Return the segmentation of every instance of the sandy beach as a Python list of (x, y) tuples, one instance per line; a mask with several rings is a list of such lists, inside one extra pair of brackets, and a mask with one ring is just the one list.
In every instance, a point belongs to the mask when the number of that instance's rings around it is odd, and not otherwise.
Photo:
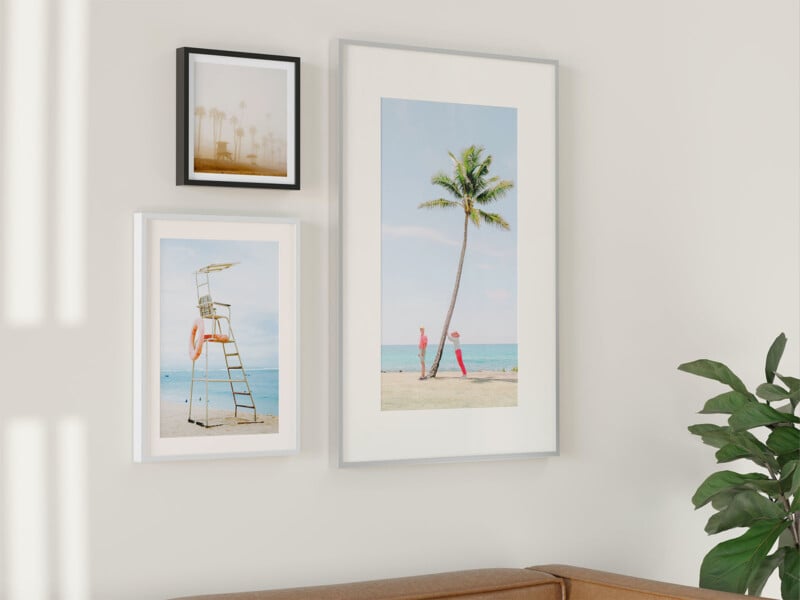
[[(252, 422), (252, 410), (240, 409), (238, 423), (232, 410), (209, 409), (209, 421), (212, 425), (222, 422), (221, 426), (206, 428), (188, 422), (188, 404), (171, 402), (161, 402), (161, 437), (171, 437), (225, 435), (239, 435), (273, 433), (278, 433), (279, 420), (277, 416), (258, 414), (257, 423)], [(193, 419), (205, 421), (205, 407), (197, 403), (193, 407)]]
[(440, 371), (435, 378), (420, 380), (417, 372), (386, 372), (381, 374), (381, 385), (382, 391), (381, 406), (382, 410), (418, 410), (427, 409), (509, 407), (517, 406), (517, 372), (477, 371), (462, 379), (460, 372), (444, 372)]

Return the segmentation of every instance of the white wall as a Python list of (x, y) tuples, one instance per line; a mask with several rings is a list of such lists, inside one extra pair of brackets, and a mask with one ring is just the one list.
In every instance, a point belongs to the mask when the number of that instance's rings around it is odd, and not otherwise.
[[(800, 372), (800, 122), (800, 8), (796, 0), (699, 0), (368, 1), (93, 1), (88, 8), (87, 167), (85, 206), (75, 205), (76, 227), (86, 227), (85, 256), (75, 262), (78, 290), (88, 298), (86, 314), (71, 328), (58, 319), (59, 287), (45, 282), (45, 313), (25, 328), (8, 316), (9, 295), (25, 283), (0, 274), (3, 393), (0, 402), (0, 597), (36, 599), (50, 589), (54, 597), (136, 599), (332, 582), (465, 568), (562, 562), (694, 585), (701, 558), (716, 541), (703, 533), (706, 511), (695, 513), (688, 499), (713, 466), (713, 454), (685, 431), (715, 386), (675, 371), (678, 363), (704, 356), (725, 360), (751, 385), (761, 382), (763, 354), (778, 331), (789, 336), (785, 371)], [(536, 460), (338, 470), (330, 463), (329, 328), (329, 223), (336, 198), (330, 193), (331, 47), (340, 37), (560, 60), (560, 211), (561, 457)], [(190, 210), (298, 217), (304, 222), (302, 256), (302, 451), (298, 457), (137, 465), (131, 462), (131, 213), (137, 210)], [(174, 49), (186, 45), (302, 56), (302, 192), (174, 186)], [(54, 276), (63, 249), (52, 235), (61, 225), (54, 206), (60, 187), (47, 177), (53, 148), (30, 158), (41, 163), (47, 198), (37, 231), (45, 233), (44, 272)], [(57, 69), (59, 37), (45, 27), (37, 44), (51, 42), (48, 66)], [(8, 27), (21, 0), (3, 0), (0, 26)], [(65, 100), (48, 78), (47, 97), (54, 112)], [(4, 245), (4, 264), (25, 260)], [(4, 74), (9, 75), (9, 34), (5, 30)], [(6, 93), (2, 123), (15, 119)], [(15, 149), (1, 148), (7, 175)], [(14, 222), (9, 208), (4, 214), (4, 234)]]

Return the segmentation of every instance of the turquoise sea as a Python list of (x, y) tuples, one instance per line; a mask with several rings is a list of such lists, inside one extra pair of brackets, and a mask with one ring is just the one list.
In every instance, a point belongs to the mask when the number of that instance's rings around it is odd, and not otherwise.
[[(251, 389), (257, 409), (258, 414), (279, 416), (278, 394), (279, 388), (278, 369), (248, 369), (247, 374)], [(191, 371), (179, 370), (162, 370), (160, 376), (160, 396), (162, 401), (181, 403), (186, 403), (189, 397), (191, 377)], [(208, 383), (209, 389), (210, 408), (233, 410), (233, 402), (229, 383)], [(205, 382), (195, 382), (194, 396), (195, 402), (200, 398), (205, 399)], [(227, 370), (209, 370), (209, 378), (216, 379), (227, 378)], [(236, 390), (244, 390), (243, 384), (238, 384)]]
[[(461, 344), (464, 363), (468, 372), (477, 371), (509, 371), (518, 366), (517, 349), (517, 344)], [(417, 371), (421, 368), (418, 356), (418, 347), (414, 345), (383, 345), (381, 349), (381, 371), (386, 372)], [(458, 371), (459, 367), (456, 361), (453, 344), (448, 343), (445, 347), (439, 369), (443, 371)], [(429, 343), (426, 353), (426, 365), (428, 369), (435, 357), (438, 345)]]

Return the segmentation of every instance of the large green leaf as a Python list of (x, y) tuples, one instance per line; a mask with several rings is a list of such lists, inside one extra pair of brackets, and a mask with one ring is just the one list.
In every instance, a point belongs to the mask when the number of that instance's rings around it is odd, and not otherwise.
[(716, 494), (712, 497), (710, 503), (715, 510), (719, 511), (725, 509), (732, 501), (744, 488), (734, 487)]
[[(689, 427), (688, 430), (695, 435), (699, 435), (704, 443), (713, 447), (721, 449), (731, 444), (749, 452), (749, 456), (743, 456), (738, 458), (748, 458), (760, 466), (779, 470), (779, 465), (772, 455), (771, 450), (748, 431), (732, 432), (730, 427), (711, 424), (698, 424)], [(722, 456), (727, 456), (731, 449), (727, 449)], [(719, 462), (724, 462), (718, 458)]]
[(709, 399), (705, 404), (699, 414), (731, 414), (749, 402), (752, 402), (749, 396), (736, 391), (729, 391)]
[(787, 495), (791, 496), (797, 493), (800, 486), (800, 468), (797, 468), (800, 464), (798, 460), (787, 461), (781, 472), (781, 485)]
[(721, 448), (731, 442), (731, 429), (727, 426), (721, 426), (713, 424), (697, 424), (687, 427), (691, 434), (700, 436), (704, 444), (717, 448)]
[(776, 384), (770, 383), (759, 384), (756, 390), (756, 395), (761, 398), (769, 402), (784, 400), (790, 398), (791, 392)]
[(767, 382), (772, 383), (774, 379), (778, 366), (784, 351), (787, 339), (784, 333), (781, 333), (773, 342), (767, 353), (765, 367), (765, 371)]
[(734, 390), (745, 394), (749, 394), (748, 390), (740, 379), (724, 364), (714, 361), (706, 359), (702, 359), (679, 365), (678, 369), (693, 374), (718, 381), (729, 386)]
[(745, 489), (758, 490), (769, 484), (773, 484), (777, 488), (777, 482), (772, 481), (765, 475), (758, 473), (743, 474), (726, 470), (718, 472), (712, 474), (699, 486), (692, 499), (695, 508), (699, 508), (708, 503), (713, 497), (721, 492), (725, 492), (734, 489)]
[(746, 459), (751, 458), (752, 455), (750, 451), (735, 444), (731, 443), (732, 444), (727, 444), (718, 450), (715, 454), (718, 463), (725, 463), (740, 459)]
[(795, 546), (787, 549), (783, 564), (781, 564), (779, 573), (782, 581), (781, 589), (782, 597), (787, 600), (800, 598), (800, 550)]
[(700, 568), (700, 587), (743, 594), (746, 590), (752, 574), (762, 563), (781, 532), (787, 526), (783, 520), (777, 519), (757, 523), (741, 536), (718, 544), (705, 557)]
[(711, 516), (705, 528), (706, 532), (710, 534), (718, 533), (736, 527), (748, 527), (760, 521), (785, 518), (787, 514), (780, 505), (752, 490), (743, 490), (732, 498), (726, 508)]
[(790, 398), (793, 409), (800, 403), (800, 379), (792, 377), (786, 376), (776, 373), (777, 377), (792, 391), (792, 395)]
[(793, 415), (782, 413), (764, 404), (756, 402), (752, 402), (742, 407), (732, 414), (728, 421), (730, 426), (733, 431), (742, 431), (761, 426), (770, 425), (778, 423), (788, 423), (800, 422), (798, 418)]
[(785, 557), (787, 549), (786, 547), (781, 547), (774, 553), (766, 557), (752, 572), (747, 585), (748, 594), (754, 596), (759, 596), (763, 590), (767, 580), (777, 567), (781, 564)]
[(777, 378), (787, 386), (791, 391), (795, 391), (800, 390), (800, 378), (784, 375), (776, 373)]
[(800, 379), (788, 376), (786, 376), (776, 373), (777, 377), (792, 391), (800, 390)]
[(767, 447), (775, 453), (779, 455), (786, 454), (795, 454), (800, 455), (800, 430), (793, 427), (776, 427), (769, 435), (767, 439)]

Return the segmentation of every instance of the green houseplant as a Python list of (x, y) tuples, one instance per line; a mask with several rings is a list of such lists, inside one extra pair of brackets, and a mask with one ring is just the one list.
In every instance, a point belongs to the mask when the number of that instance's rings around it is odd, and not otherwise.
[(736, 528), (747, 528), (741, 536), (717, 544), (705, 557), (700, 568), (700, 587), (759, 596), (769, 576), (778, 568), (781, 580), (781, 592), (784, 600), (797, 600), (800, 596), (800, 432), (797, 425), (800, 420), (795, 414), (800, 400), (800, 379), (780, 374), (777, 370), (787, 341), (783, 332), (773, 342), (767, 354), (765, 369), (766, 381), (758, 386), (753, 394), (727, 366), (719, 362), (703, 359), (679, 365), (679, 370), (721, 382), (732, 389), (708, 400), (700, 414), (728, 414), (727, 425), (699, 424), (690, 426), (689, 431), (716, 449), (717, 463), (726, 463), (741, 459), (750, 461), (758, 467), (757, 472), (742, 473), (724, 470), (711, 474), (700, 486), (691, 500), (697, 509), (710, 503), (715, 510), (705, 528), (707, 533), (714, 534)]

